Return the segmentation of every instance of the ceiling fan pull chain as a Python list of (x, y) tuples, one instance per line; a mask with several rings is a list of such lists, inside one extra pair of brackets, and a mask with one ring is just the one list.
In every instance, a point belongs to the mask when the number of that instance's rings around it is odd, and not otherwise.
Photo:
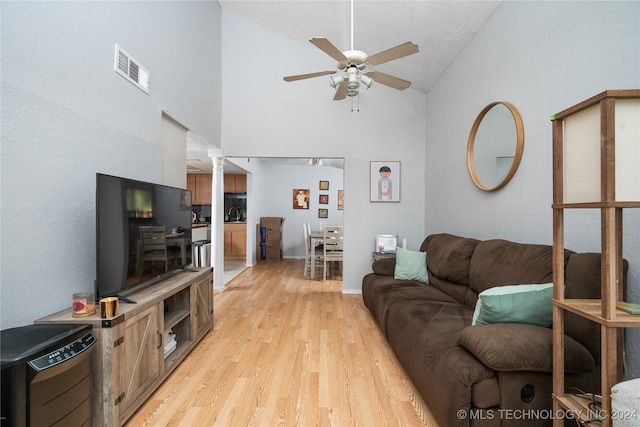
[(359, 103), (359, 91), (356, 96), (352, 96), (351, 99), (351, 112), (355, 111), (354, 110), (354, 98), (357, 98), (357, 112), (360, 112)]

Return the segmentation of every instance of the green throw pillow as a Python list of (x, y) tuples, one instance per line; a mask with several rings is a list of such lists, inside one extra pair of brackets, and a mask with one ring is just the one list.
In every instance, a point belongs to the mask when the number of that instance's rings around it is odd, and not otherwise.
[(501, 323), (521, 323), (549, 327), (552, 323), (552, 309), (553, 283), (544, 284), (529, 284), (501, 286), (488, 289), (480, 293), (476, 306), (473, 318), (472, 325), (477, 325)]
[(415, 280), (428, 283), (426, 256), (426, 252), (413, 251), (398, 247), (396, 250), (396, 257), (394, 275), (394, 279)]

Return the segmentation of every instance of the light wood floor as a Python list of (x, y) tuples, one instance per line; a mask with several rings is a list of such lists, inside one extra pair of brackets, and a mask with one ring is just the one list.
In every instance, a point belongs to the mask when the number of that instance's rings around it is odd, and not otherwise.
[(418, 426), (438, 427), (435, 420), (398, 363), (364, 305), (361, 295), (342, 295), (342, 281), (317, 279), (311, 280), (302, 277), (303, 261), (299, 260), (264, 261), (246, 270), (226, 285), (228, 290), (214, 295), (214, 328), (128, 422), (127, 426)]

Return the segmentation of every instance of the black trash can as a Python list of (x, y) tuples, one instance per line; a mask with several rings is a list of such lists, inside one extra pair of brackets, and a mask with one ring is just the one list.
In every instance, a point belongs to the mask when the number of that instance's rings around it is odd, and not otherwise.
[(196, 267), (211, 267), (211, 242), (208, 240), (199, 240), (193, 242), (193, 265)]

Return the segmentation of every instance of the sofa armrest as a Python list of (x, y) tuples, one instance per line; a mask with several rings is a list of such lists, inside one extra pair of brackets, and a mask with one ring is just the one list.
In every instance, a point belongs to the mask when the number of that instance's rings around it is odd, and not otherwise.
[(373, 272), (376, 274), (386, 276), (394, 276), (395, 266), (395, 258), (380, 258), (382, 259), (375, 260), (372, 265)]
[[(496, 371), (523, 371), (552, 372), (552, 329), (533, 325), (510, 323), (512, 324), (498, 324), (469, 326), (462, 330), (459, 336), (459, 344), (471, 353), (485, 365)], [(572, 373), (589, 373), (595, 368), (595, 362), (593, 356), (583, 345), (565, 334), (565, 371)]]

